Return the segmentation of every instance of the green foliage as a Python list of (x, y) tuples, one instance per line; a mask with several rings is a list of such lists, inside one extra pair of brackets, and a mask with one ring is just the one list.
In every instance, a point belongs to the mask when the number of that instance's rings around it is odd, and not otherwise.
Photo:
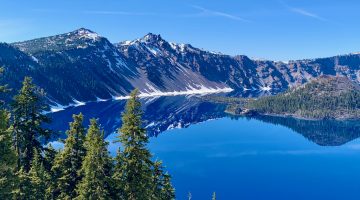
[(17, 181), (15, 186), (12, 192), (13, 199), (20, 200), (28, 200), (32, 195), (32, 191), (31, 180), (29, 175), (23, 167), (22, 167), (17, 171), (16, 175), (17, 177)]
[(360, 117), (359, 113), (360, 105), (360, 91), (356, 89), (341, 89), (337, 88), (337, 85), (332, 85), (335, 80), (330, 80), (314, 81), (302, 87), (292, 89), (285, 93), (274, 96), (263, 97), (250, 103), (249, 107), (261, 113), (284, 114), (289, 114), (309, 118), (334, 118), (346, 116)]
[(13, 137), (15, 141), (15, 147), (18, 158), (18, 167), (22, 166), (27, 173), (29, 171), (31, 166), (30, 164), (33, 158), (33, 150), (34, 148), (41, 153), (42, 147), (38, 139), (40, 137), (49, 137), (51, 132), (41, 126), (45, 123), (49, 123), (50, 119), (44, 114), (43, 114), (47, 107), (43, 100), (44, 92), (36, 88), (36, 86), (32, 82), (32, 78), (26, 77), (23, 82), (23, 86), (19, 92), (19, 94), (15, 96), (14, 101), (12, 104), (13, 120)]
[(123, 151), (119, 151), (122, 155), (118, 157), (122, 157), (117, 164), (118, 166), (116, 169), (115, 176), (119, 183), (123, 190), (124, 199), (135, 200), (146, 199), (152, 196), (152, 166), (151, 155), (146, 146), (148, 142), (148, 138), (145, 132), (145, 129), (141, 127), (141, 117), (142, 115), (141, 104), (138, 98), (138, 90), (134, 90), (131, 94), (126, 106), (122, 119), (123, 124), (119, 132), (119, 138), (124, 147)]
[(107, 142), (104, 141), (104, 134), (101, 130), (96, 120), (92, 119), (87, 133), (85, 145), (86, 151), (87, 153), (84, 160), (82, 165), (81, 172), (84, 176), (77, 188), (77, 193), (80, 195), (75, 199), (84, 200), (101, 200), (112, 199), (112, 193), (113, 195), (112, 186), (113, 184), (111, 175), (112, 171), (112, 160), (107, 149)]
[[(144, 199), (165, 200), (175, 199), (175, 191), (171, 184), (171, 176), (164, 171), (161, 161), (151, 162), (151, 154), (147, 148), (148, 138), (144, 130), (141, 126), (141, 119), (142, 113), (137, 90), (131, 93), (131, 97), (127, 104), (125, 113), (123, 115), (123, 125), (119, 132), (119, 138), (124, 150), (118, 152), (114, 163), (107, 149), (108, 144), (104, 139), (104, 134), (96, 120), (92, 119), (86, 136), (83, 124), (83, 114), (73, 115), (73, 120), (67, 133), (68, 137), (65, 141), (63, 150), (57, 151), (51, 146), (43, 147), (40, 142), (41, 137), (48, 137), (51, 132), (43, 128), (43, 124), (49, 122), (48, 118), (43, 114), (47, 106), (42, 102), (43, 92), (34, 86), (30, 78), (25, 78), (22, 88), (12, 104), (13, 120), (11, 125), (9, 124), (10, 114), (4, 109), (0, 110), (0, 153), (1, 157), (0, 166), (0, 199), (34, 200), (51, 199), (78, 199), (82, 200), (113, 199), (119, 199), (140, 200)], [(0, 87), (0, 93), (4, 88)]]
[(0, 110), (0, 153), (1, 157), (0, 164), (0, 199), (8, 199), (11, 195), (11, 191), (15, 180), (14, 173), (16, 166), (16, 156), (11, 145), (12, 145), (11, 140), (11, 132), (9, 129), (9, 113), (4, 110)]
[(53, 165), (56, 155), (58, 152), (53, 148), (51, 144), (50, 144), (45, 148), (44, 149), (44, 158), (43, 160), (45, 169), (49, 174), (51, 171), (51, 169)]
[(77, 195), (75, 190), (77, 185), (81, 180), (82, 176), (79, 172), (82, 166), (82, 163), (86, 153), (84, 145), (85, 139), (85, 129), (83, 126), (83, 116), (81, 113), (78, 115), (73, 115), (73, 119), (74, 121), (70, 123), (70, 128), (67, 132), (68, 137), (65, 141), (64, 150), (60, 152), (58, 156), (56, 156), (54, 166), (52, 167), (52, 171), (53, 179), (57, 181), (54, 187), (51, 192), (53, 196), (57, 196), (61, 199), (74, 199)]
[[(12, 188), (16, 179), (14, 172), (16, 167), (16, 156), (14, 151), (12, 147), (11, 134), (9, 123), (10, 115), (5, 109), (1, 109), (0, 112), (0, 153), (1, 157), (0, 164), (0, 199), (9, 199), (11, 196)], [(4, 93), (7, 89), (6, 86), (0, 86), (0, 93)], [(3, 71), (3, 68), (0, 68), (0, 75)], [(0, 106), (2, 106), (2, 102), (0, 102)]]
[(153, 194), (154, 199), (165, 200), (171, 200), (175, 199), (175, 191), (171, 183), (171, 178), (169, 174), (164, 172), (164, 168), (161, 161), (156, 161), (155, 163), (154, 161), (153, 177), (153, 181), (154, 181), (153, 185), (154, 189)]
[[(0, 94), (3, 94), (8, 92), (9, 90), (7, 85), (0, 85)], [(2, 75), (4, 71), (4, 68), (2, 67), (0, 67), (0, 75)], [(4, 101), (2, 100), (0, 100), (0, 105), (3, 105), (4, 103)]]
[(31, 168), (29, 172), (29, 177), (31, 184), (31, 194), (28, 199), (39, 200), (44, 199), (46, 198), (45, 193), (48, 186), (48, 176), (45, 169), (42, 161), (41, 156), (38, 151), (34, 148), (34, 155)]
[(171, 200), (175, 199), (175, 190), (171, 183), (171, 178), (170, 174), (166, 172), (167, 173), (163, 174), (163, 183), (161, 191), (161, 198), (159, 199), (166, 200)]
[(170, 176), (166, 173), (164, 174), (162, 163), (158, 161), (154, 163), (151, 160), (151, 154), (147, 148), (148, 138), (144, 128), (142, 128), (142, 115), (141, 104), (138, 97), (138, 90), (134, 90), (131, 94), (122, 117), (123, 124), (119, 132), (119, 139), (123, 146), (123, 151), (119, 150), (116, 157), (116, 161), (115, 172), (113, 177), (116, 184), (118, 198), (123, 199), (137, 200), (146, 199), (154, 199), (158, 200), (167, 199), (175, 199), (174, 190), (170, 182)]
[(160, 199), (162, 195), (163, 177), (162, 162), (160, 161), (156, 161), (154, 162), (153, 179), (153, 198), (156, 199)]

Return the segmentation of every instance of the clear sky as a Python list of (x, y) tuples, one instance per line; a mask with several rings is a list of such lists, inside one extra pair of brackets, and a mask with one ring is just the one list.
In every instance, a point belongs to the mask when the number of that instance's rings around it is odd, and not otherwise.
[(68, 32), (81, 27), (90, 29), (109, 39), (112, 43), (138, 38), (150, 32), (160, 34), (165, 40), (182, 43), (189, 43), (196, 47), (232, 55), (242, 54), (250, 57), (284, 61), (292, 59), (323, 57), (360, 51), (360, 1), (356, 0), (150, 0), (60, 0), (56, 1), (42, 0), (0, 0), (1, 9), (0, 16), (0, 42), (7, 42), (19, 41)]

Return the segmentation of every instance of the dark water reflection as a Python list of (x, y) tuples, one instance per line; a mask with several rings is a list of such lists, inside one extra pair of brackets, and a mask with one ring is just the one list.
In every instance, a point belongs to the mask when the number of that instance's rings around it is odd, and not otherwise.
[[(209, 119), (220, 118), (225, 116), (224, 110), (226, 105), (222, 105), (199, 101), (198, 98), (187, 96), (174, 96), (172, 97), (157, 97), (141, 99), (144, 112), (143, 118), (144, 122), (143, 124), (151, 136), (156, 136), (166, 130), (174, 128), (184, 128), (189, 126), (189, 125), (209, 120)], [(66, 109), (66, 110), (50, 114), (50, 116), (53, 120), (51, 128), (55, 130), (64, 133), (72, 119), (72, 114), (84, 113), (85, 122), (87, 125), (90, 118), (98, 118), (106, 133), (106, 136), (117, 130), (121, 125), (121, 113), (123, 112), (126, 102), (125, 100), (120, 100), (118, 101), (92, 102), (85, 105)]]
[[(325, 199), (329, 200), (348, 199), (359, 199), (360, 179), (360, 141), (355, 139), (360, 136), (360, 121), (312, 121), (289, 118), (264, 116), (246, 117), (238, 117), (230, 116), (224, 113), (225, 105), (214, 104), (200, 101), (197, 97), (177, 96), (175, 97), (162, 97), (142, 99), (145, 124), (150, 135), (159, 137), (151, 137), (149, 147), (155, 159), (161, 159), (172, 176), (172, 181), (176, 189), (177, 199), (187, 199), (186, 195), (190, 191), (194, 199), (211, 199), (211, 195), (215, 190), (219, 199), (271, 199), (282, 200)], [(115, 155), (121, 144), (113, 142), (118, 134), (112, 134), (121, 125), (120, 114), (124, 110), (125, 101), (91, 102), (84, 106), (70, 108), (63, 111), (51, 114), (53, 121), (52, 128), (63, 132), (68, 126), (72, 114), (81, 112), (85, 115), (86, 123), (90, 117), (98, 118), (107, 134), (108, 148), (111, 155)], [(61, 147), (60, 143), (54, 142), (54, 146)]]
[[(305, 120), (297, 119), (289, 117), (269, 116), (254, 116), (248, 118), (259, 120), (264, 122), (282, 126), (290, 128), (293, 131), (302, 135), (309, 140), (319, 145), (324, 146), (339, 146), (360, 137), (360, 121), (356, 120), (347, 121), (327, 120)], [(231, 116), (231, 117), (236, 119), (236, 117)]]
[[(167, 130), (175, 128), (185, 128), (191, 125), (213, 119), (227, 117), (235, 119), (239, 117), (230, 116), (224, 113), (225, 105), (211, 103), (201, 101), (198, 97), (184, 96), (174, 96), (172, 97), (160, 97), (146, 98), (141, 100), (143, 105), (144, 115), (144, 125), (147, 129), (150, 136), (155, 136)], [(268, 123), (285, 126), (302, 135), (309, 140), (321, 146), (338, 146), (360, 137), (360, 121), (342, 121), (324, 120), (320, 121), (304, 120), (283, 117), (265, 116), (255, 116), (251, 119), (259, 120)], [(66, 110), (50, 114), (53, 119), (51, 128), (62, 133), (60, 137), (65, 137), (64, 132), (67, 128), (69, 123), (72, 119), (72, 114), (83, 113), (85, 117), (85, 122), (87, 125), (89, 118), (98, 118), (106, 132), (106, 136), (117, 130), (121, 125), (121, 113), (124, 109), (126, 100), (116, 101), (94, 102), (86, 105), (66, 109)]]

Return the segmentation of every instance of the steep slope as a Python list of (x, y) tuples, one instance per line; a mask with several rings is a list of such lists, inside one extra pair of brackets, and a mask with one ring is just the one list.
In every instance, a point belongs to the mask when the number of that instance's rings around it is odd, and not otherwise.
[(194, 90), (208, 90), (223, 89), (228, 87), (224, 80), (211, 79), (205, 76), (199, 71), (195, 61), (193, 65), (183, 61), (192, 56), (185, 55), (184, 52), (192, 52), (198, 50), (188, 45), (181, 46), (169, 43), (161, 38), (160, 35), (156, 35), (150, 33), (143, 37), (143, 38), (132, 41), (128, 41), (117, 44), (119, 51), (123, 53), (131, 63), (137, 66), (139, 76), (131, 81), (134, 86), (139, 88), (144, 92), (150, 93), (153, 92), (179, 91)]
[[(211, 52), (199, 49), (194, 47), (189, 44), (178, 44), (165, 41), (160, 35), (150, 33), (142, 38), (132, 41), (127, 41), (117, 44), (118, 49), (133, 63), (140, 68), (145, 78), (140, 80), (148, 79), (154, 85), (161, 89), (167, 90), (170, 89), (180, 90), (186, 88), (190, 88), (201, 89), (201, 87), (221, 88), (226, 87), (230, 87), (233, 89), (242, 91), (251, 89), (254, 90), (263, 90), (267, 88), (269, 84), (273, 84), (268, 81), (261, 80), (257, 75), (257, 66), (260, 64), (250, 59), (246, 56), (239, 56), (233, 57), (226, 55)], [(287, 87), (287, 82), (283, 83), (276, 83), (277, 88), (282, 88)], [(263, 77), (275, 75), (281, 77), (281, 73), (269, 73)], [(265, 65), (268, 63), (261, 63)]]
[(89, 30), (83, 28), (72, 32), (65, 34), (22, 42), (12, 44), (29, 55), (38, 63), (38, 67), (34, 70), (38, 73), (46, 74), (48, 77), (45, 83), (40, 86), (48, 92), (50, 98), (65, 105), (74, 101), (85, 101), (96, 100), (97, 98), (106, 99), (112, 98), (112, 96), (117, 96), (126, 94), (133, 89), (132, 85), (127, 80), (135, 75), (135, 69), (128, 65), (124, 58), (108, 40)]
[[(45, 75), (41, 73), (35, 73), (35, 69), (39, 68), (39, 64), (33, 58), (21, 51), (8, 44), (0, 43), (0, 67), (3, 67), (5, 71), (1, 76), (0, 81), (0, 85), (8, 85), (8, 88), (13, 89), (21, 88), (21, 84), (25, 76), (30, 76), (36, 79), (35, 83), (39, 85), (43, 85), (45, 79)], [(10, 100), (12, 96), (16, 93), (16, 90), (11, 90), (9, 93), (3, 94), (2, 99)]]
[[(160, 35), (150, 33), (142, 38), (131, 41), (127, 41), (116, 44), (120, 52), (132, 62), (140, 71), (141, 76), (140, 80), (148, 80), (156, 89), (165, 90), (183, 88), (189, 85), (196, 88), (196, 84), (205, 85), (212, 87), (224, 87), (224, 85), (238, 91), (245, 91), (250, 90), (277, 93), (285, 90), (290, 87), (302, 84), (312, 79), (321, 75), (343, 75), (360, 84), (360, 54), (352, 54), (325, 58), (291, 61), (288, 63), (263, 60), (254, 60), (242, 55), (234, 57), (202, 50), (194, 47), (189, 44), (179, 44), (165, 41)], [(171, 84), (175, 82), (178, 84)]]
[(281, 92), (291, 87), (305, 83), (314, 78), (323, 75), (340, 75), (345, 76), (356, 83), (360, 84), (360, 54), (352, 54), (318, 59), (291, 61), (287, 63), (262, 60), (255, 60), (243, 55), (232, 56), (211, 52), (196, 48), (189, 44), (179, 44), (165, 41), (161, 36), (150, 33), (142, 38), (131, 41), (122, 42), (114, 45), (105, 38), (87, 29), (82, 28), (69, 33), (10, 44), (0, 44), (0, 66), (7, 68), (6, 75), (1, 81), (11, 85), (17, 90), (24, 75), (32, 76), (36, 84), (45, 89), (51, 102), (66, 105), (81, 101), (93, 101), (127, 95), (134, 88), (139, 88), (144, 96), (186, 94), (234, 90), (233, 94), (244, 96), (256, 96)]

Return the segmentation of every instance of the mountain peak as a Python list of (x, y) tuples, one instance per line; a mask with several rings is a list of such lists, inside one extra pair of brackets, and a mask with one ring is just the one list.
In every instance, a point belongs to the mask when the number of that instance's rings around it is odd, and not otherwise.
[(149, 33), (147, 34), (139, 40), (142, 42), (149, 43), (155, 42), (162, 41), (163, 41), (163, 40), (160, 34)]
[(58, 51), (71, 48), (85, 48), (89, 46), (93, 45), (99, 41), (101, 41), (103, 38), (96, 33), (88, 29), (84, 28), (80, 28), (71, 32), (61, 34), (47, 37), (39, 38), (22, 42), (13, 43), (12, 45), (17, 47), (21, 50), (31, 54), (41, 51), (48, 50)]
[(95, 32), (89, 29), (82, 27), (77, 29), (76, 28), (75, 32), (85, 31), (88, 32), (95, 33)]
[(72, 32), (70, 33), (72, 33), (79, 36), (79, 38), (85, 38), (95, 40), (101, 37), (95, 32), (85, 28), (80, 28)]
[(146, 45), (150, 44), (155, 46), (162, 43), (166, 42), (161, 36), (160, 34), (149, 33), (144, 36), (140, 38), (133, 40), (129, 40), (121, 42), (116, 45), (121, 46), (130, 46), (136, 44), (142, 43)]

